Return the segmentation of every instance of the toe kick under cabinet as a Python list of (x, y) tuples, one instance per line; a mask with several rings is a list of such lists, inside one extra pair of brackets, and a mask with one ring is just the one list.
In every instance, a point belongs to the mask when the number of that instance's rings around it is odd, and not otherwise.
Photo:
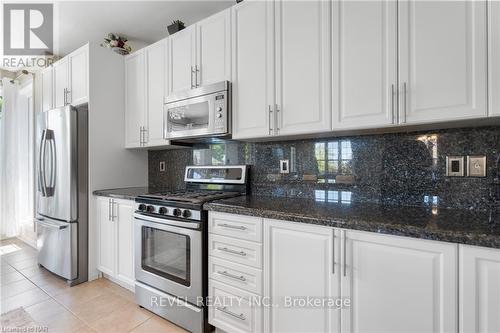
[(209, 309), (209, 320), (219, 331), (228, 332), (405, 332), (500, 332), (500, 250), (474, 247), (464, 245), (292, 222), (215, 212), (209, 212), (209, 297), (213, 303)]

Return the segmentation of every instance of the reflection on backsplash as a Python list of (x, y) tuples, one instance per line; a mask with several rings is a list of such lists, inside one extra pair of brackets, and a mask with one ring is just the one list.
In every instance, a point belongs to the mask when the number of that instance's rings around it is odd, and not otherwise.
[[(149, 173), (150, 187), (184, 188), (184, 167), (189, 164), (200, 165), (248, 164), (251, 168), (251, 192), (258, 195), (311, 198), (320, 201), (347, 204), (357, 201), (426, 206), (435, 209), (439, 207), (475, 208), (484, 209), (499, 203), (500, 197), (500, 127), (457, 129), (436, 131), (317, 139), (254, 143), (228, 141), (179, 150), (149, 151)], [(447, 155), (469, 155), (474, 154), (487, 155), (487, 178), (449, 178), (445, 176), (445, 159)], [(290, 160), (290, 174), (279, 174), (279, 160)], [(158, 172), (159, 161), (166, 161), (166, 172)]]

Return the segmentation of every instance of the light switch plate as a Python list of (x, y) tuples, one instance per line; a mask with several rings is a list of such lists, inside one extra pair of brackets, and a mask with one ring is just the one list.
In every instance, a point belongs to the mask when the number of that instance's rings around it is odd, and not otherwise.
[(465, 175), (464, 168), (464, 157), (462, 156), (447, 156), (446, 159), (446, 176), (451, 177), (462, 177)]
[(486, 177), (486, 156), (481, 156), (477, 155), (479, 156), (467, 156), (467, 176), (470, 177)]
[(290, 172), (289, 167), (289, 160), (280, 160), (280, 173), (285, 174), (285, 173), (288, 174)]

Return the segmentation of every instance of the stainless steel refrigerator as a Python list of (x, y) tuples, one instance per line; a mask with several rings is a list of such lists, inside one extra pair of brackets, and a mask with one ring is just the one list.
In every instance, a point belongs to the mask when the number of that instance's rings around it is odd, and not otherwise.
[(88, 277), (88, 113), (86, 108), (77, 109), (69, 105), (63, 107), (47, 111), (40, 112), (37, 119), (37, 214), (36, 219), (38, 263), (50, 271), (66, 279), (71, 286), (86, 281)]

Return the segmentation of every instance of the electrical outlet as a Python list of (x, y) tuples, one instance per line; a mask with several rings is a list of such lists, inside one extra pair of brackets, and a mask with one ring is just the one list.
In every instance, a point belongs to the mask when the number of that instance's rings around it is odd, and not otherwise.
[(486, 156), (467, 156), (467, 176), (470, 177), (486, 177)]
[(166, 167), (165, 165), (165, 161), (160, 161), (159, 166), (159, 170), (160, 172), (164, 172)]
[(289, 160), (280, 160), (280, 173), (284, 174), (288, 174), (290, 172), (289, 167)]

